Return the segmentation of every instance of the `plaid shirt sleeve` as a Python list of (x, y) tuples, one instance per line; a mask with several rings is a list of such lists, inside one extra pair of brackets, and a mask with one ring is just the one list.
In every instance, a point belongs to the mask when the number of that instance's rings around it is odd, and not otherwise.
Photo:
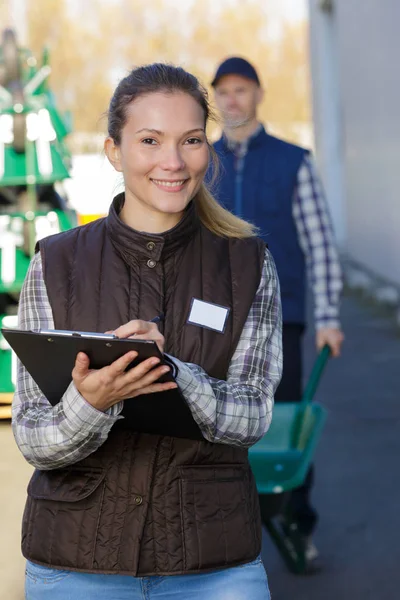
[[(81, 396), (72, 382), (56, 407), (51, 406), (22, 364), (18, 361), (17, 381), (12, 410), (12, 427), (17, 444), (28, 462), (39, 469), (45, 470), (63, 467), (81, 460), (93, 452), (104, 443), (110, 430), (122, 408), (122, 403), (118, 403), (105, 412), (98, 411)], [(43, 278), (40, 254), (36, 254), (32, 261), (21, 292), (18, 315), (19, 327), (25, 330), (52, 329), (54, 325), (52, 312)]]
[(205, 438), (210, 441), (245, 447), (249, 447), (257, 442), (268, 430), (272, 417), (274, 394), (280, 380), (282, 371), (281, 306), (278, 280), (274, 263), (270, 253), (266, 250), (261, 280), (238, 344), (230, 364), (226, 382), (211, 377), (199, 366), (183, 362), (171, 357), (178, 369), (176, 380)]
[(324, 327), (339, 328), (339, 305), (342, 286), (342, 274), (328, 209), (319, 179), (311, 156), (306, 156), (303, 161), (298, 172), (296, 193), (294, 197), (292, 214), (297, 230), (300, 247), (304, 251), (314, 297), (314, 312), (316, 328), (319, 329)]
[[(179, 368), (177, 381), (205, 437), (211, 441), (243, 446), (249, 446), (261, 438), (269, 426), (272, 417), (273, 395), (281, 377), (282, 363), (281, 338), (281, 309), (278, 283), (275, 266), (267, 250), (261, 282), (230, 365), (226, 382), (212, 379), (197, 365), (186, 364), (174, 359)], [(43, 470), (63, 467), (83, 459), (102, 445), (122, 409), (123, 403), (116, 404), (106, 412), (99, 411), (86, 402), (72, 383), (58, 404), (52, 407), (19, 361), (16, 390), (13, 403), (13, 432), (20, 450), (31, 465)], [(32, 261), (21, 294), (19, 308), (19, 325), (21, 329), (31, 330), (54, 327), (52, 312), (43, 278), (40, 255), (36, 255)]]

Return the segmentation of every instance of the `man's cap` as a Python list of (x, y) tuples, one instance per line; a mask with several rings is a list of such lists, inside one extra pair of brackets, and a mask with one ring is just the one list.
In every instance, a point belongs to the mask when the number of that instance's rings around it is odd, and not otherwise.
[(218, 68), (211, 84), (214, 87), (222, 76), (229, 75), (237, 75), (245, 77), (254, 81), (260, 86), (260, 82), (257, 73), (254, 67), (246, 60), (242, 58), (238, 57), (231, 57), (222, 62)]

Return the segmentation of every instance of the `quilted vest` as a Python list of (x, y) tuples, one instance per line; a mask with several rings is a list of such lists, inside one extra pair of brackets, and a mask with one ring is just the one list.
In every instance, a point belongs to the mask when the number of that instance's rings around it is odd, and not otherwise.
[[(68, 467), (46, 471), (36, 470), (30, 482), (23, 522), (22, 549), (25, 557), (35, 562), (58, 568), (94, 573), (115, 573), (136, 576), (167, 575), (206, 571), (249, 562), (260, 552), (261, 532), (257, 492), (245, 449), (228, 445), (140, 433), (115, 425), (104, 444), (85, 459)], [(40, 241), (44, 277), (56, 328), (104, 332), (136, 318), (150, 319), (163, 311), (166, 321), (160, 328), (165, 338), (165, 351), (183, 361), (198, 364), (212, 377), (226, 379), (227, 371), (260, 281), (265, 245), (258, 239), (227, 239), (214, 235), (199, 222), (193, 202), (176, 228), (160, 235), (138, 233), (122, 222), (117, 215), (125, 198), (117, 195), (106, 218)], [(226, 307), (230, 310), (224, 334), (186, 323), (193, 297)]]
[(221, 164), (221, 173), (212, 192), (222, 205), (230, 211), (255, 224), (260, 230), (260, 236), (266, 241), (275, 261), (280, 283), (283, 318), (283, 323), (304, 323), (306, 319), (305, 301), (306, 295), (306, 272), (304, 255), (298, 241), (298, 235), (293, 216), (293, 198), (296, 191), (298, 172), (307, 150), (270, 135), (263, 128), (258, 134), (251, 138), (241, 172), (235, 169), (235, 157), (223, 137), (214, 144)]

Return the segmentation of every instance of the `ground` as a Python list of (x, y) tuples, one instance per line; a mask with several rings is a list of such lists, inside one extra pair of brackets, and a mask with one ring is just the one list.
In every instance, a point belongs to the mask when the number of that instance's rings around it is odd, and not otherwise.
[[(288, 574), (267, 537), (264, 538), (263, 557), (269, 578), (273, 600), (395, 600), (398, 596), (400, 573), (398, 566), (398, 536), (400, 529), (400, 490), (398, 463), (400, 452), (399, 424), (400, 420), (400, 338), (391, 321), (378, 314), (376, 309), (364, 306), (354, 299), (346, 297), (342, 306), (343, 324), (346, 336), (342, 359), (331, 361), (321, 384), (317, 397), (329, 410), (328, 420), (316, 456), (316, 482), (314, 501), (320, 512), (320, 523), (315, 539), (327, 568), (320, 574), (312, 577), (301, 577)], [(310, 334), (305, 342), (308, 370), (313, 358), (313, 340)]]

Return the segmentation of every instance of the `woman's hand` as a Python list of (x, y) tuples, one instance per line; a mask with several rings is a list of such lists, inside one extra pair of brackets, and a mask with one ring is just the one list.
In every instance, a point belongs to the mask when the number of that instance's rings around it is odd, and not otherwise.
[(137, 357), (138, 353), (132, 350), (108, 366), (98, 370), (90, 369), (90, 362), (88, 356), (81, 351), (77, 356), (74, 368), (72, 372), (72, 378), (77, 389), (87, 402), (100, 411), (105, 411), (119, 401), (145, 394), (163, 392), (177, 387), (177, 383), (156, 383), (159, 378), (170, 370), (168, 366), (155, 367), (161, 360), (154, 357), (147, 359), (138, 365), (125, 372), (128, 365)]
[(163, 354), (165, 340), (163, 335), (159, 331), (157, 324), (148, 321), (138, 320), (133, 320), (108, 333), (112, 333), (119, 338), (130, 338), (146, 340), (152, 340), (156, 342), (159, 349)]

